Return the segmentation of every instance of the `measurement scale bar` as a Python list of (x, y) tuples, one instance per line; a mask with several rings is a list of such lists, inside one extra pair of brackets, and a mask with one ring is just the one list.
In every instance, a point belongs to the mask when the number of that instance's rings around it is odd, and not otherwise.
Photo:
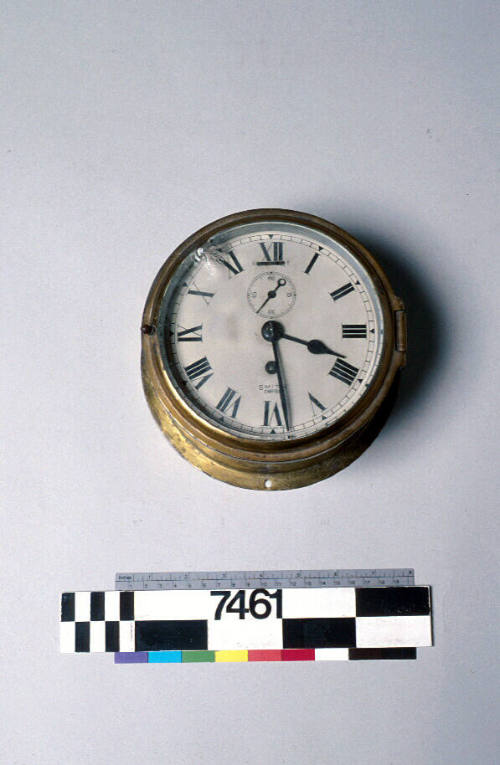
[(117, 573), (115, 577), (115, 589), (120, 591), (133, 590), (208, 590), (216, 588), (237, 589), (270, 588), (319, 588), (342, 587), (392, 587), (413, 586), (415, 581), (413, 568), (399, 568), (397, 569), (340, 569), (318, 570), (277, 570), (198, 572), (143, 572)]
[[(67, 653), (111, 652), (116, 653), (142, 653), (180, 651), (217, 652), (240, 651), (293, 651), (300, 650), (414, 648), (432, 645), (431, 605), (430, 586), (382, 586), (378, 587), (305, 587), (238, 589), (209, 589), (134, 590), (98, 592), (67, 592), (62, 594), (60, 618), (61, 650)], [(171, 661), (174, 654), (165, 653)], [(281, 656), (300, 656), (286, 653)]]
[(277, 570), (198, 572), (134, 572), (116, 574), (116, 590), (91, 592), (64, 592), (61, 597), (60, 624), (61, 652), (66, 653), (114, 653), (116, 663), (174, 663), (351, 660), (416, 658), (416, 648), (432, 645), (432, 613), (431, 588), (426, 585), (415, 585), (413, 568), (382, 569)]

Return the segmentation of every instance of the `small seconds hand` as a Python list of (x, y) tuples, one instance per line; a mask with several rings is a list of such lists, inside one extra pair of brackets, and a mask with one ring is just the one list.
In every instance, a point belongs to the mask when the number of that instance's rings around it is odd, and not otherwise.
[(268, 291), (267, 297), (260, 307), (257, 309), (256, 313), (259, 313), (264, 307), (270, 299), (275, 298), (278, 289), (286, 284), (286, 280), (282, 278), (279, 278), (276, 287), (272, 290)]

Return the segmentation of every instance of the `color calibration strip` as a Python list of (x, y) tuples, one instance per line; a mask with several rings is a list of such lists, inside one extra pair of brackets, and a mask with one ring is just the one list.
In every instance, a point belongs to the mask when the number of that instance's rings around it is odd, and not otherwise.
[(118, 652), (114, 654), (115, 662), (119, 664), (146, 663), (223, 663), (313, 661), (377, 660), (409, 660), (416, 659), (416, 647), (406, 647), (404, 648), (360, 649), (334, 648), (328, 649), (294, 649), (272, 650), (236, 650), (214, 651), (161, 651), (139, 652)]

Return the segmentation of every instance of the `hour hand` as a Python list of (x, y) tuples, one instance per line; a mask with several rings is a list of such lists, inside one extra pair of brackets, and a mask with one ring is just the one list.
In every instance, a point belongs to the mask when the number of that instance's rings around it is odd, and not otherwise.
[(307, 341), (284, 333), (281, 337), (299, 343), (306, 346), (308, 351), (313, 354), (327, 354), (336, 356), (340, 358), (345, 358), (345, 354), (342, 354), (331, 349), (322, 341), (318, 339), (314, 339)]

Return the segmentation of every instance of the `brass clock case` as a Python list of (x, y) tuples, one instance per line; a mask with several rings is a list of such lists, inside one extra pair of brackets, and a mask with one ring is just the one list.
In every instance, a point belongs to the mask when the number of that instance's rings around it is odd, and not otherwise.
[[(386, 276), (374, 257), (352, 236), (333, 224), (313, 215), (288, 210), (263, 208), (229, 215), (204, 227), (185, 240), (165, 262), (154, 281), (147, 299), (142, 320), (142, 350), (141, 361), (143, 386), (149, 406), (162, 431), (181, 455), (208, 475), (238, 487), (260, 490), (285, 490), (309, 485), (334, 474), (348, 465), (366, 449), (383, 425), (393, 398), (399, 371), (406, 362), (406, 327), (403, 303), (394, 293)], [(288, 442), (262, 442), (228, 433), (200, 417), (178, 393), (164, 367), (157, 330), (161, 304), (165, 291), (178, 267), (187, 256), (216, 234), (235, 225), (273, 221), (288, 222), (307, 226), (331, 237), (349, 250), (369, 274), (380, 302), (384, 327), (382, 353), (377, 371), (368, 389), (352, 409), (336, 422), (318, 433)]]

